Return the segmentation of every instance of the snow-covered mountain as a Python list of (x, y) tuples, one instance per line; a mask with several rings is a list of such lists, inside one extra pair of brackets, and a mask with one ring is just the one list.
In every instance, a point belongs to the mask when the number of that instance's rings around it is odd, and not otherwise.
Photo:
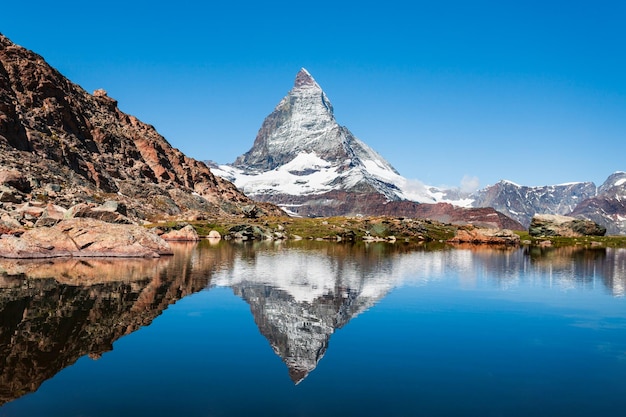
[(520, 222), (525, 228), (529, 226), (531, 218), (536, 214), (552, 214), (567, 215), (591, 220), (605, 227), (609, 235), (621, 235), (626, 234), (626, 173), (618, 171), (610, 175), (604, 183), (598, 188), (593, 182), (578, 182), (555, 185), (530, 187), (516, 184), (509, 181), (501, 181), (494, 185), (480, 190), (468, 196), (472, 207), (492, 207), (502, 213)]
[(600, 223), (612, 234), (626, 234), (626, 208), (621, 199), (626, 195), (626, 173), (614, 173), (599, 189), (591, 182), (583, 182), (533, 187), (519, 185), (505, 180), (470, 194), (464, 193), (457, 189), (446, 189), (425, 185), (419, 181), (408, 179), (399, 174), (389, 162), (336, 121), (330, 100), (306, 69), (298, 71), (293, 87), (264, 121), (250, 150), (228, 165), (219, 165), (209, 162), (212, 172), (232, 182), (247, 195), (256, 200), (276, 203), (289, 213), (303, 216), (364, 215), (389, 215), (425, 217), (448, 222), (470, 222), (477, 224), (520, 229), (528, 227), (533, 216), (538, 213), (546, 214), (577, 215)]
[[(261, 201), (272, 202), (295, 214), (304, 215), (376, 214), (383, 205), (395, 202), (403, 202), (397, 206), (386, 206), (386, 214), (399, 214), (410, 215), (414, 210), (414, 203), (436, 203), (444, 201), (459, 206), (469, 206), (471, 201), (452, 197), (452, 193), (435, 187), (425, 186), (421, 182), (409, 180), (399, 174), (384, 158), (355, 136), (345, 127), (339, 125), (334, 117), (332, 104), (324, 92), (305, 68), (298, 72), (293, 87), (264, 121), (250, 150), (236, 159), (234, 163), (226, 165), (210, 164), (213, 173), (231, 181), (248, 196)], [(440, 211), (446, 211), (448, 206), (435, 208)]]
[(528, 227), (534, 214), (553, 214), (566, 215), (572, 212), (576, 206), (583, 201), (596, 195), (596, 185), (591, 182), (579, 182), (555, 185), (539, 186), (532, 187), (520, 185), (504, 180), (492, 185), (488, 186), (470, 195), (472, 207), (492, 207), (504, 214), (520, 222), (524, 227)]
[(442, 191), (434, 187), (427, 187), (416, 181), (409, 181), (398, 173), (384, 158), (355, 136), (345, 127), (339, 125), (334, 117), (332, 104), (324, 92), (306, 69), (301, 69), (296, 77), (294, 86), (264, 121), (250, 150), (236, 159), (233, 164), (213, 167), (214, 173), (230, 180), (247, 195), (253, 197), (262, 197), (278, 203), (284, 203), (282, 196), (314, 196), (337, 190), (364, 193), (372, 192), (384, 195), (389, 201), (400, 200), (409, 200), (421, 203), (434, 203), (442, 200)]

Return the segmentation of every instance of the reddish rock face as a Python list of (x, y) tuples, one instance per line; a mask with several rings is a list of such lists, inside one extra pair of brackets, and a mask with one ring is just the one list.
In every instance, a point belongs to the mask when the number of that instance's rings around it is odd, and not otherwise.
[[(66, 208), (97, 195), (124, 202), (135, 216), (141, 218), (183, 214), (191, 209), (215, 215), (228, 213), (239, 214), (242, 206), (254, 204), (230, 183), (214, 176), (205, 164), (188, 157), (173, 147), (151, 126), (118, 110), (116, 101), (108, 96), (105, 90), (97, 90), (93, 96), (64, 77), (36, 54), (12, 43), (0, 34), (0, 165), (7, 173), (0, 175), (2, 182), (13, 173), (22, 173), (20, 183), (12, 186), (22, 192), (45, 196), (51, 202)], [(268, 206), (263, 209), (275, 214), (282, 213), (274, 207)]]
[(52, 227), (39, 227), (25, 231), (20, 237), (12, 236), (5, 236), (0, 239), (0, 258), (44, 258), (67, 257), (158, 257), (162, 255), (172, 255), (170, 245), (154, 233), (140, 226), (112, 224), (98, 220), (86, 218), (80, 218), (61, 221)]
[(518, 230), (525, 229), (520, 223), (491, 208), (462, 208), (447, 203), (427, 204), (422, 204), (409, 201), (387, 201), (386, 197), (380, 194), (373, 193), (363, 194), (338, 191), (318, 195), (314, 200), (310, 196), (298, 197), (274, 196), (267, 197), (267, 200), (275, 204), (286, 205), (294, 205), (293, 209), (299, 216), (326, 217), (338, 215), (353, 215), (403, 217), (429, 219), (452, 224), (472, 224), (476, 226), (483, 227)]

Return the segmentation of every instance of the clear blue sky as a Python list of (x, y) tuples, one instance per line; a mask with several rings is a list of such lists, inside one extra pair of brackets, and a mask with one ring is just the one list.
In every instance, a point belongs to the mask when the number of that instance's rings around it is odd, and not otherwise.
[(591, 180), (600, 185), (613, 171), (626, 170), (626, 2), (620, 1), (358, 1), (256, 1), (208, 2), (180, 0), (175, 2), (131, 1), (6, 1), (0, 14), (0, 31), (13, 41), (36, 52), (73, 81), (90, 91), (104, 87), (124, 111), (154, 125), (173, 145), (194, 158), (230, 162), (250, 148), (262, 121), (291, 87), (298, 69), (305, 66), (326, 92), (334, 106), (337, 121), (384, 156), (403, 176), (434, 185), (459, 186), (463, 177), (474, 178), (483, 186), (505, 179), (529, 186)]

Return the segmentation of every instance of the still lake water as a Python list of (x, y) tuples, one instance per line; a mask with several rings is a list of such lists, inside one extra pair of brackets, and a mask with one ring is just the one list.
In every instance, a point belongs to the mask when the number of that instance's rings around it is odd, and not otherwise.
[(309, 242), (240, 244), (176, 245), (176, 256), (157, 260), (0, 261), (0, 416), (11, 416), (383, 416), (622, 416), (626, 410), (626, 250), (545, 249), (541, 250), (476, 248), (429, 250), (396, 244), (351, 245)]

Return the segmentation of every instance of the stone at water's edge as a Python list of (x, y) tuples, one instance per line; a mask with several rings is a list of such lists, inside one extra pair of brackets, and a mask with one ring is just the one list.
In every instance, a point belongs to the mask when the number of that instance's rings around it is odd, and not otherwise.
[(454, 237), (448, 240), (448, 243), (462, 243), (485, 244), (495, 244), (518, 245), (521, 237), (510, 230), (506, 229), (480, 228), (476, 228), (472, 226), (468, 226), (457, 229)]
[(529, 230), (530, 236), (556, 236), (569, 237), (592, 236), (604, 236), (606, 232), (606, 228), (590, 220), (580, 219), (567, 216), (544, 214), (537, 214), (532, 218)]
[(221, 239), (221, 235), (218, 231), (214, 230), (211, 230), (208, 235), (208, 238), (211, 239)]
[(162, 234), (161, 238), (167, 241), (199, 241), (201, 240), (196, 231), (191, 225), (187, 225), (179, 230), (173, 230), (167, 233)]
[(0, 239), (0, 257), (9, 258), (43, 258), (66, 257), (158, 257), (162, 255), (172, 255), (172, 250), (168, 243), (151, 231), (139, 226), (133, 225), (112, 224), (94, 219), (83, 218), (63, 220), (52, 227), (41, 227), (25, 231), (20, 237), (3, 235)]

